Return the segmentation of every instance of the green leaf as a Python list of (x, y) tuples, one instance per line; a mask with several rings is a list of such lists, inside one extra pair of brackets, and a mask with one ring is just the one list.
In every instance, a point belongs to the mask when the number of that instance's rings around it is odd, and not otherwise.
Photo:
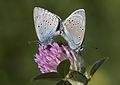
[(46, 73), (39, 75), (32, 79), (35, 80), (41, 80), (39, 79), (50, 80), (57, 81), (62, 79), (62, 77), (59, 73), (55, 72), (48, 72), (50, 73)]
[(107, 60), (109, 59), (107, 58), (103, 58), (99, 60), (95, 62), (95, 63), (92, 67), (90, 71), (90, 76), (92, 77), (94, 74), (103, 63)]
[(65, 82), (62, 80), (60, 81), (55, 85), (64, 85)]
[(61, 74), (63, 78), (67, 76), (66, 75), (69, 73), (70, 67), (70, 60), (69, 59), (63, 60), (57, 67), (58, 74), (59, 72)]
[(73, 85), (71, 83), (67, 81), (62, 80), (60, 81), (55, 85)]
[(65, 81), (65, 85), (72, 85), (69, 81)]
[(84, 83), (84, 85), (87, 85), (88, 81), (88, 80), (85, 75), (84, 75), (81, 73), (77, 71), (74, 71), (70, 73), (70, 77), (72, 80)]

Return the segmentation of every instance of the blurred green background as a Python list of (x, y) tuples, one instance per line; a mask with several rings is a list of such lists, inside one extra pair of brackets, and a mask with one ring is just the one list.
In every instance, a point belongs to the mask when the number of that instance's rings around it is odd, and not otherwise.
[[(102, 57), (109, 57), (109, 59), (97, 72), (94, 77), (89, 84), (90, 85), (120, 85), (120, 53), (120, 4), (120, 0), (0, 0), (0, 85), (53, 85), (57, 82), (45, 81), (31, 82), (32, 77), (33, 77), (39, 74), (39, 71), (35, 62), (34, 61), (34, 55), (37, 51), (37, 44), (35, 43), (29, 43), (29, 42), (38, 40), (37, 39), (37, 38), (34, 27), (32, 11), (35, 6), (39, 6), (49, 10), (49, 11), (53, 12), (58, 15), (63, 19), (64, 19), (71, 13), (75, 10), (79, 8), (84, 8), (86, 11), (86, 15), (87, 19), (86, 24), (86, 29), (84, 45), (85, 49), (84, 56), (84, 58), (88, 65), (90, 65), (95, 61), (101, 58)], [(94, 48), (98, 48), (97, 50)]]

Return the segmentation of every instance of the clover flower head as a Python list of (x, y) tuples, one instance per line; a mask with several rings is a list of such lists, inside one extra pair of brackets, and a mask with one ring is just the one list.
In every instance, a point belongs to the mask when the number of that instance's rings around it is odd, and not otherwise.
[(68, 46), (60, 45), (56, 43), (51, 43), (53, 44), (43, 45), (39, 45), (38, 52), (38, 54), (37, 52), (34, 59), (38, 66), (38, 67), (42, 73), (52, 72), (56, 72), (57, 71), (57, 67), (61, 61), (66, 60), (64, 59), (68, 59), (72, 62), (71, 63), (70, 69), (75, 70), (77, 70), (77, 66), (78, 68), (80, 64), (78, 61), (76, 57), (76, 53), (68, 48)]

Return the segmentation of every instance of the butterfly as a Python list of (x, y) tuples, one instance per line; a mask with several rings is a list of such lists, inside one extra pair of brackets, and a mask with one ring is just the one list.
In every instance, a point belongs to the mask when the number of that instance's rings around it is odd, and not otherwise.
[(83, 9), (79, 9), (75, 11), (71, 14), (70, 15), (70, 16), (63, 21), (62, 20), (61, 18), (53, 13), (48, 11), (48, 10), (38, 7), (35, 7), (33, 13), (35, 27), (38, 38), (41, 44), (47, 44), (52, 42), (53, 41), (53, 37), (57, 35), (61, 35), (68, 43), (69, 47), (74, 50), (77, 49), (81, 48), (82, 46), (83, 41), (84, 37), (85, 29), (85, 10)]

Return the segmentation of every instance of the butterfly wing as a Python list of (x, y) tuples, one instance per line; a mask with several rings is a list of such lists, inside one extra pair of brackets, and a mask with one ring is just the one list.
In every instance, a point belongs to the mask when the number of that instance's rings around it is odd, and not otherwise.
[(63, 22), (63, 31), (62, 36), (65, 38), (69, 45), (71, 49), (75, 49), (80, 48), (81, 45), (83, 41), (85, 30), (85, 10), (83, 9), (79, 9), (75, 11)]
[(47, 44), (51, 42), (52, 40), (52, 38), (58, 30), (59, 29), (60, 19), (58, 16), (50, 12), (49, 11), (39, 7), (35, 7), (33, 12), (34, 20), (35, 27), (38, 38), (41, 44)]

